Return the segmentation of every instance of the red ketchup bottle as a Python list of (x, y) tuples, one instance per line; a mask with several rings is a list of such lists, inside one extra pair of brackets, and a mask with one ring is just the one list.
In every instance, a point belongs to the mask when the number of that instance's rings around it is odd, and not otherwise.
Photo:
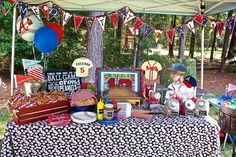
[(112, 99), (112, 103), (114, 108), (114, 114), (113, 119), (117, 119), (118, 118), (117, 107), (117, 101), (113, 100)]

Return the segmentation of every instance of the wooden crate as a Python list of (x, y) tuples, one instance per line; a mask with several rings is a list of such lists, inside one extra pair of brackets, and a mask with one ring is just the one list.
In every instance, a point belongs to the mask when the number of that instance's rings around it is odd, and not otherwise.
[(16, 123), (20, 125), (38, 121), (47, 119), (49, 114), (63, 113), (67, 113), (70, 111), (70, 107), (69, 102), (68, 100), (62, 100), (64, 101), (60, 101), (53, 103), (45, 105), (41, 105), (29, 108), (21, 109), (18, 110), (13, 108), (10, 104), (9, 107), (10, 114), (12, 118)]

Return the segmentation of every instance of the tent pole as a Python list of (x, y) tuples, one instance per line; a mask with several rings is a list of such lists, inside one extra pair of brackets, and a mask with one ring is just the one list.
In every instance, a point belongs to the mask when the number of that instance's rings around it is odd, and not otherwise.
[(11, 96), (13, 96), (14, 92), (13, 94), (14, 84), (14, 67), (15, 59), (14, 61), (15, 57), (15, 43), (16, 27), (16, 6), (14, 6), (13, 11), (13, 20), (12, 35), (12, 44), (11, 59)]
[(204, 31), (205, 27), (202, 27), (201, 42), (201, 83), (200, 81), (201, 85), (201, 89), (203, 89), (203, 85), (204, 75)]

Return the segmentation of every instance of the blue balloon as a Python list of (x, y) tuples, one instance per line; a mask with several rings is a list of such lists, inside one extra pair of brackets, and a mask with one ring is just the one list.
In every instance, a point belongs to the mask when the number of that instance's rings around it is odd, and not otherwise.
[(44, 53), (49, 53), (56, 49), (58, 44), (58, 39), (57, 32), (51, 28), (47, 27), (42, 27), (36, 31), (34, 38), (35, 47), (41, 52)]

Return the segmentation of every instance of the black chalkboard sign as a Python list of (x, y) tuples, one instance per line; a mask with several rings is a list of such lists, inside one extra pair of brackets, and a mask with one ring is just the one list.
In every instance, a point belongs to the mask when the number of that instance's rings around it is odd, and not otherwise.
[(51, 91), (55, 90), (64, 91), (68, 96), (71, 92), (76, 91), (82, 87), (81, 82), (81, 78), (76, 76), (76, 75), (75, 71), (71, 70), (66, 70), (68, 71), (47, 71), (45, 72), (45, 76), (47, 81), (46, 88), (47, 91)]

